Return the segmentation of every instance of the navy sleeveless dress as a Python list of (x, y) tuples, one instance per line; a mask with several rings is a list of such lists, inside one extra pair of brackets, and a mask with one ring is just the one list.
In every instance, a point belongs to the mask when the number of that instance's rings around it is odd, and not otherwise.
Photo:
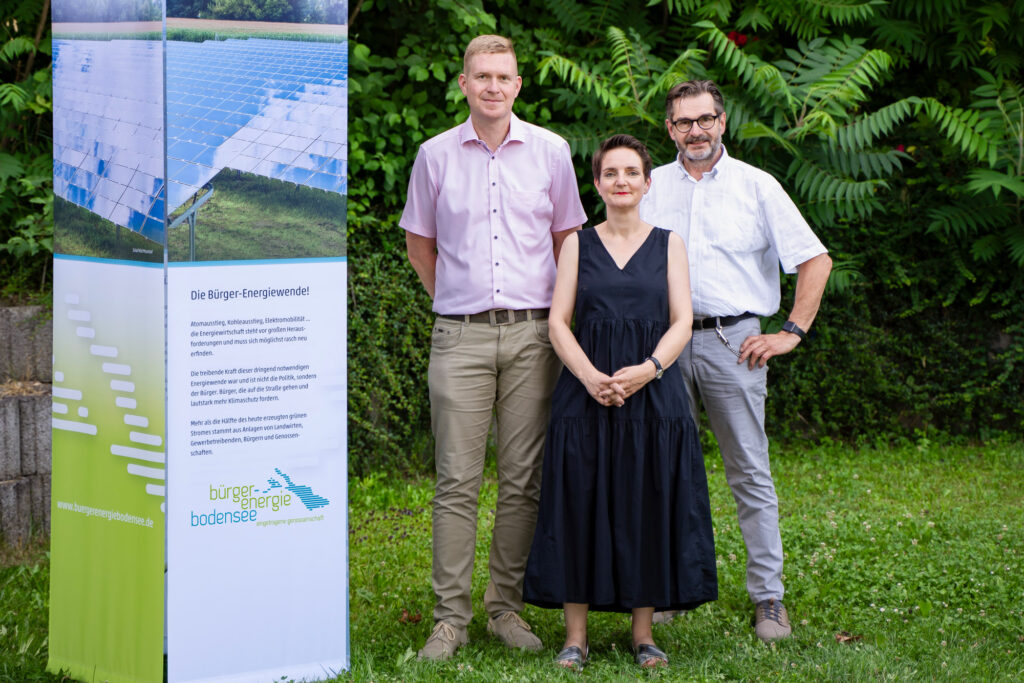
[[(627, 612), (636, 607), (689, 610), (717, 598), (717, 577), (706, 475), (697, 432), (689, 409), (680, 368), (673, 363), (659, 380), (653, 380), (618, 407), (603, 407), (594, 400), (577, 378), (564, 368), (552, 398), (551, 419), (546, 439), (539, 516), (525, 575), (523, 600), (543, 608), (561, 608), (564, 602), (587, 603), (595, 611)], [(575, 336), (586, 355), (599, 370), (610, 375), (623, 366), (638, 364), (650, 355), (669, 326), (667, 258), (669, 232), (656, 227), (621, 271), (592, 228), (579, 233), (579, 266), (575, 315)]]

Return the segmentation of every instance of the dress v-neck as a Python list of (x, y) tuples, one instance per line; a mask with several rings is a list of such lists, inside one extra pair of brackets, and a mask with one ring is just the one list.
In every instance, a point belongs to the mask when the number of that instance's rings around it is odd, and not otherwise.
[(623, 265), (620, 267), (618, 263), (605, 244), (600, 234), (595, 229), (595, 235), (604, 252), (619, 272), (624, 272), (636, 256), (650, 240), (655, 228), (652, 226), (644, 240), (640, 244), (632, 253)]

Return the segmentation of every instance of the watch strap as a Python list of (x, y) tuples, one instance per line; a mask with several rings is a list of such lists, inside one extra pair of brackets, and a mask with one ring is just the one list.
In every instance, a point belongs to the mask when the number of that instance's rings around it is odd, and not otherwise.
[(655, 366), (656, 370), (655, 379), (660, 380), (664, 372), (664, 370), (660, 362), (653, 356), (648, 356), (643, 362), (651, 361)]
[(781, 327), (782, 331), (790, 333), (795, 334), (802, 340), (806, 340), (806, 332), (793, 322), (787, 320)]

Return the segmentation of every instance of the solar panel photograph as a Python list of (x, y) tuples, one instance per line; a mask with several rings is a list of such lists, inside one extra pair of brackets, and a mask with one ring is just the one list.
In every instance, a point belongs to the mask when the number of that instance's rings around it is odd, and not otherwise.
[[(342, 26), (179, 19), (168, 19), (168, 41), (136, 38), (121, 24), (56, 24), (53, 50), (55, 75), (54, 180), (61, 215), (69, 219), (56, 247), (60, 253), (148, 260), (168, 243), (170, 260), (229, 260), (255, 258), (293, 258), (344, 254), (347, 153), (347, 44)], [(79, 214), (77, 206), (102, 220)], [(252, 249), (256, 239), (267, 248)]]

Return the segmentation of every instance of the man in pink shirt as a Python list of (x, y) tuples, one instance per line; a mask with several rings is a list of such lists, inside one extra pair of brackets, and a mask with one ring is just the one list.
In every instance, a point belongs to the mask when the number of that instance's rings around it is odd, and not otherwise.
[(433, 509), (433, 584), (436, 600), (434, 629), (418, 656), (423, 659), (448, 659), (467, 639), (467, 627), (472, 617), (471, 582), (476, 537), (478, 496), (490, 423), (496, 415), (498, 496), (490, 554), (490, 581), (484, 596), (489, 630), (511, 647), (539, 650), (543, 645), (521, 617), (523, 575), (536, 520), (544, 437), (549, 416), (549, 400), (561, 366), (548, 339), (547, 318), (555, 276), (556, 261), (561, 242), (586, 220), (567, 143), (555, 134), (519, 120), (511, 111), (522, 82), (510, 40), (487, 34), (469, 42), (458, 82), (471, 110), (469, 120), (423, 143), (413, 167), (401, 226), (406, 232), (408, 258), (433, 300), (434, 322), (428, 376), (437, 477)]

